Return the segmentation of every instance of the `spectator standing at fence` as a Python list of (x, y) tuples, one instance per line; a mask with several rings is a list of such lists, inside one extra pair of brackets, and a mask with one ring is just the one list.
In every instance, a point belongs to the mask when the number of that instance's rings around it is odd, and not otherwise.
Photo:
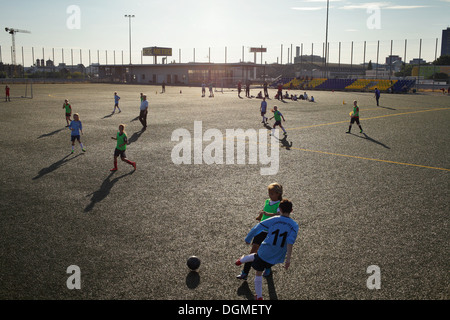
[(10, 87), (7, 85), (6, 84), (5, 91), (5, 101), (9, 101), (10, 103)]
[(375, 88), (375, 96), (377, 104), (377, 106), (379, 106), (379, 102), (380, 96), (381, 94), (379, 89), (377, 88)]

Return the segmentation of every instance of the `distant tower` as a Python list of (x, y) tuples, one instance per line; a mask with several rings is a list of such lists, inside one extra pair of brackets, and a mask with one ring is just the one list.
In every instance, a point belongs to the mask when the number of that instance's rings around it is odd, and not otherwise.
[(448, 29), (442, 31), (441, 54), (441, 56), (446, 55), (450, 55), (450, 27), (446, 28)]
[(40, 59), (37, 59), (36, 62), (36, 66), (39, 67), (40, 67)]

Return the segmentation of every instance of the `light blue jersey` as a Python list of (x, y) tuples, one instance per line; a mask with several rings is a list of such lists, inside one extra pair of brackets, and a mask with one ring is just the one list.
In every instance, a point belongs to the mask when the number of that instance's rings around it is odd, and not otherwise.
[(262, 101), (261, 104), (261, 112), (265, 113), (266, 111), (267, 106), (267, 102), (266, 101)]
[(264, 221), (254, 226), (245, 238), (246, 243), (251, 243), (252, 238), (263, 230), (268, 230), (268, 235), (262, 243), (257, 254), (264, 261), (273, 265), (279, 263), (283, 263), (285, 259), (287, 250), (287, 244), (294, 244), (296, 240), (299, 227), (296, 221), (295, 221), (289, 217), (279, 216), (275, 216)]
[(118, 104), (120, 99), (121, 98), (117, 95), (114, 96), (115, 100), (115, 103)]
[(69, 129), (74, 129), (72, 130), (71, 131), (71, 135), (74, 136), (79, 136), (80, 134), (80, 130), (82, 130), (82, 125), (81, 121), (77, 121), (73, 120), (73, 122), (72, 120), (69, 126)]

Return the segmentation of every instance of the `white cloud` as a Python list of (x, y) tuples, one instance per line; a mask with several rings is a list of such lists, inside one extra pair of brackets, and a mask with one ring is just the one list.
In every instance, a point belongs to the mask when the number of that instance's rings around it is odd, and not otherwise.
[[(321, 2), (325, 2), (326, 4), (327, 0), (303, 0), (303, 2), (316, 3)], [(342, 0), (328, 0), (331, 2), (340, 2), (344, 0)]]
[[(381, 9), (396, 10), (404, 10), (413, 9), (426, 8), (431, 6), (423, 5), (396, 5), (389, 2), (369, 2), (367, 3), (357, 4), (353, 4), (345, 5), (338, 8), (341, 9), (346, 10), (363, 9), (368, 10), (366, 9), (377, 7)], [(450, 0), (445, 1), (450, 2)]]
[(359, 4), (346, 5), (342, 7), (339, 8), (345, 10), (362, 9), (366, 9), (374, 7), (378, 7), (382, 8), (387, 6), (391, 4), (387, 2), (371, 2), (367, 3)]
[(315, 11), (319, 10), (326, 9), (326, 7), (292, 7), (291, 9), (295, 10), (304, 11)]
[(429, 7), (431, 6), (421, 5), (409, 5), (411, 6), (405, 5), (395, 5), (393, 6), (388, 6), (383, 9), (387, 9), (398, 10), (410, 9), (425, 8)]

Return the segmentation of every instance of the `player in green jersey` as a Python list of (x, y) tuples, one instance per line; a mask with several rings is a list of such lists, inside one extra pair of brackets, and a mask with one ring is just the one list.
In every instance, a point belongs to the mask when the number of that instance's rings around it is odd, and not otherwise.
[(118, 170), (117, 163), (117, 159), (120, 155), (122, 161), (123, 161), (133, 166), (135, 171), (136, 169), (136, 162), (133, 162), (127, 159), (125, 153), (128, 142), (127, 135), (125, 131), (124, 132), (125, 126), (124, 124), (120, 124), (119, 127), (119, 133), (118, 131), (116, 137), (111, 137), (112, 139), (117, 140), (117, 143), (116, 148), (114, 154), (114, 168), (109, 171), (116, 171)]
[[(268, 186), (269, 199), (266, 199), (263, 210), (260, 211), (258, 217), (255, 219), (261, 222), (267, 219), (279, 214), (279, 210), (278, 208), (283, 195), (283, 187), (278, 183), (273, 183)], [(257, 252), (261, 244), (267, 236), (267, 230), (264, 230), (253, 237), (252, 246), (250, 254)], [(246, 280), (252, 264), (253, 263), (249, 262), (244, 264), (244, 268), (240, 275), (237, 276), (238, 279)], [(267, 277), (271, 274), (271, 269), (269, 268), (265, 270), (263, 275)]]
[(268, 120), (275, 118), (275, 122), (273, 126), (271, 135), (274, 135), (275, 131), (275, 127), (278, 126), (283, 130), (285, 136), (287, 133), (281, 123), (281, 120), (285, 121), (285, 119), (284, 117), (275, 105), (272, 111), (274, 114), (275, 115)]
[(359, 117), (359, 108), (357, 104), (357, 103), (356, 99), (353, 104), (354, 104), (353, 108), (353, 112), (350, 113), (351, 117), (349, 128), (347, 132), (345, 133), (351, 133), (351, 128), (353, 123), (356, 122), (360, 129), (360, 133), (364, 132), (360, 124)]
[(62, 108), (65, 109), (65, 113), (66, 121), (67, 124), (66, 127), (69, 127), (71, 119), (71, 115), (72, 111), (71, 106), (68, 100), (69, 99), (65, 99), (65, 101)]

